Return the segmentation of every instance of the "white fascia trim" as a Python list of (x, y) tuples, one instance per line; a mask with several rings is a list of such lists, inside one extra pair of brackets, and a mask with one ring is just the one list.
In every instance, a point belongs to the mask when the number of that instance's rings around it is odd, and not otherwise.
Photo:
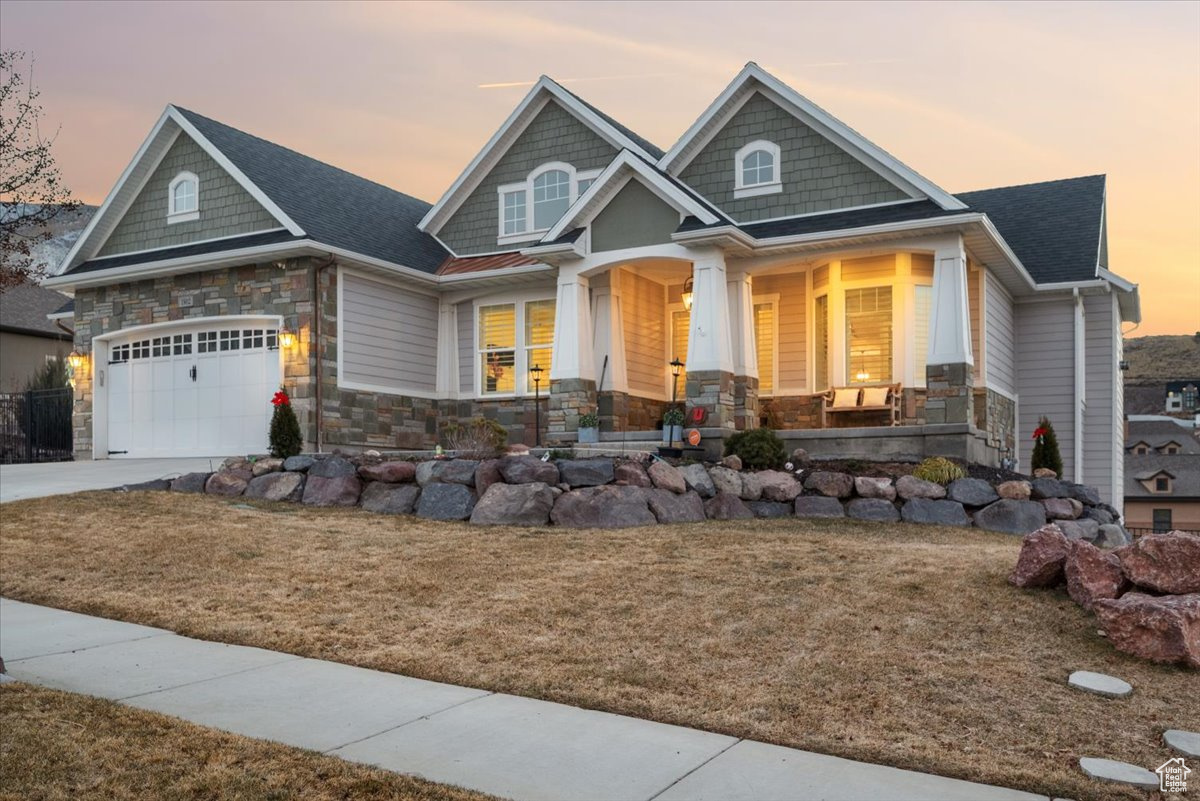
[(1111, 271), (1102, 267), (1099, 270), (1098, 277), (1112, 284), (1119, 290), (1125, 292), (1138, 292), (1138, 285), (1133, 283)]
[(218, 149), (192, 125), (181, 112), (172, 105), (168, 105), (168, 112), (173, 120), (190, 136), (258, 202), (295, 236), (301, 236), (305, 234), (302, 228), (296, 223), (269, 197), (260, 189)]
[(777, 95), (784, 108), (834, 142), (889, 177), (913, 188), (947, 210), (958, 210), (968, 208), (963, 202), (919, 174), (842, 122), (755, 64), (750, 61), (728, 87), (660, 161), (659, 166), (675, 176), (686, 166), (687, 161), (679, 159), (693, 138), (703, 129), (748, 81), (757, 80), (763, 88)]
[(829, 215), (839, 213), (922, 202), (923, 198), (907, 198), (901, 200), (830, 209), (813, 212), (752, 220), (741, 220), (731, 217), (732, 221), (739, 225), (755, 225), (788, 220), (804, 219), (813, 217)]
[(208, 324), (221, 323), (258, 321), (282, 326), (284, 318), (280, 315), (262, 314), (240, 314), (236, 315), (210, 315), (172, 320), (117, 329), (92, 337), (93, 342), (109, 341), (144, 332), (168, 330), (189, 327), (202, 327)]
[(65, 319), (73, 319), (74, 315), (74, 311), (68, 311), (70, 312), (51, 313), (46, 315), (46, 319), (53, 321)]
[[(489, 167), (500, 159), (551, 97), (618, 150), (628, 149), (653, 162), (655, 157), (588, 108), (549, 77), (543, 75), (445, 193), (418, 223), (419, 230), (436, 234), (469, 193), (474, 190), (486, 175)], [(509, 144), (499, 150), (497, 145), (513, 132)], [(534, 113), (526, 114), (534, 103), (541, 101)], [(524, 118), (520, 128), (514, 132), (510, 131)]]
[[(99, 221), (105, 217), (125, 183), (129, 180), (134, 169), (146, 155), (152, 144), (170, 117), (171, 106), (166, 107), (153, 127), (121, 174), (101, 205), (64, 259), (58, 267), (58, 273), (61, 274), (75, 265), (75, 260), (88, 242), (98, 225)], [(163, 149), (163, 154), (171, 147), (169, 142)], [(98, 251), (102, 243), (94, 249)]]
[[(682, 213), (695, 216), (706, 224), (716, 223), (719, 218), (711, 211), (664, 177), (643, 160), (628, 150), (623, 150), (601, 173), (544, 237), (542, 241), (553, 241), (567, 231), (587, 224), (627, 183), (626, 170), (638, 176), (644, 185), (663, 201)], [(588, 210), (598, 198), (599, 202), (595, 209)]]
[(523, 255), (533, 258), (556, 256), (562, 256), (582, 258), (585, 254), (582, 248), (581, 237), (574, 242), (566, 243), (549, 243), (528, 248), (518, 251)]

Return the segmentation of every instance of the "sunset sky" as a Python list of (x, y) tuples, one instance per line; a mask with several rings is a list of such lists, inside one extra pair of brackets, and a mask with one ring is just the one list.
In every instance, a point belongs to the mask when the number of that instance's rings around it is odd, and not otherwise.
[(882, 4), (628, 3), (247, 4), (2, 2), (0, 6), (0, 48), (25, 50), (36, 59), (34, 79), (43, 92), (47, 130), (61, 128), (55, 149), (65, 178), (80, 200), (100, 203), (167, 103), (172, 102), (429, 201), (436, 201), (542, 72), (550, 75), (655, 143), (668, 148), (747, 61), (752, 59), (950, 192), (1107, 172), (1111, 269), (1141, 285), (1144, 321), (1133, 335), (1200, 331), (1200, 3), (886, 3)]

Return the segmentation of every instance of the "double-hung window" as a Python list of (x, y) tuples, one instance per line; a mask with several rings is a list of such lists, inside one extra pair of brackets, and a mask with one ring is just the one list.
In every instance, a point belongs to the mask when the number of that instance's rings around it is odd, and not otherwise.
[(477, 306), (477, 316), (479, 396), (499, 396), (524, 394), (533, 392), (533, 381), (528, 375), (530, 368), (536, 365), (542, 368), (543, 389), (547, 388), (551, 364), (555, 317), (555, 300), (542, 300), (488, 304)]
[(890, 382), (892, 373), (892, 287), (886, 286), (846, 290), (845, 302), (847, 374), (847, 384), (877, 384)]

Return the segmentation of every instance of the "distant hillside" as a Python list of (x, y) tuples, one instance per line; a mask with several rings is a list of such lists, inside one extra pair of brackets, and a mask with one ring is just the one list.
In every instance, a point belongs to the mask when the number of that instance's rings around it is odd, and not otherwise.
[(1126, 384), (1160, 384), (1167, 381), (1188, 379), (1200, 377), (1200, 333), (1193, 335), (1168, 335), (1136, 337), (1124, 340), (1124, 355), (1130, 366), (1124, 376)]
[(58, 213), (48, 225), (20, 231), (27, 235), (40, 233), (48, 229), (52, 238), (34, 245), (32, 254), (35, 266), (44, 266), (47, 275), (53, 275), (57, 273), (62, 261), (73, 246), (96, 211), (97, 206), (81, 205), (73, 211)]

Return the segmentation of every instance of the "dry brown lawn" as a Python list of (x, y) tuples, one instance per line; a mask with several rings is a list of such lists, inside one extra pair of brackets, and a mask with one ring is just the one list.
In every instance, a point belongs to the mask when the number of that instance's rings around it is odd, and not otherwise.
[(312, 752), (211, 730), (158, 714), (129, 708), (107, 701), (11, 682), (0, 687), (0, 798), (4, 801), (148, 801), (154, 799), (185, 799), (221, 801), (283, 801), (289, 799), (324, 801), (487, 801), (488, 796), (364, 766)]
[[(6, 504), (0, 514), (0, 592), (3, 596), (172, 629), (193, 637), (238, 643), (675, 723), (831, 754), (1079, 799), (1138, 799), (1143, 794), (1090, 781), (1076, 767), (1080, 755), (1106, 756), (1154, 768), (1168, 757), (1160, 732), (1200, 719), (1198, 674), (1122, 656), (1099, 637), (1093, 620), (1059, 591), (1021, 592), (1004, 583), (1020, 544), (1016, 538), (968, 530), (793, 520), (663, 526), (617, 531), (489, 529), (284, 505), (239, 503), (200, 495), (91, 493)], [(1131, 699), (1111, 701), (1067, 688), (1065, 678), (1075, 668), (1114, 673), (1137, 687)]]

